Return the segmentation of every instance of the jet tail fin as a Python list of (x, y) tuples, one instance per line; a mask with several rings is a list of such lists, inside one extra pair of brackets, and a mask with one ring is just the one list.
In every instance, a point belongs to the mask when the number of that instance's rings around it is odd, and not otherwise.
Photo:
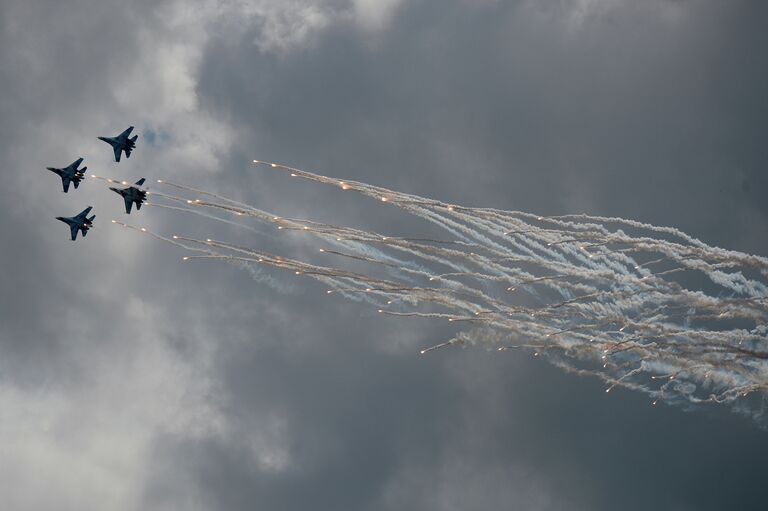
[(129, 139), (130, 141), (135, 143), (137, 141), (138, 137), (138, 135), (136, 135)]
[(135, 184), (141, 186), (145, 182), (145, 178), (142, 178), (138, 180)]

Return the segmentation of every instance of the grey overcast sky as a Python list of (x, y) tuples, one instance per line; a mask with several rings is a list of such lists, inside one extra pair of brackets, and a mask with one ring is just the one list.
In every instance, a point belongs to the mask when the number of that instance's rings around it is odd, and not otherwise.
[[(119, 198), (93, 179), (64, 195), (58, 178), (44, 169), (85, 157), (90, 172), (127, 179), (164, 177), (228, 194), (267, 210), (400, 234), (426, 227), (381, 206), (252, 167), (254, 157), (458, 203), (552, 214), (583, 213), (626, 217), (679, 228), (714, 245), (768, 256), (768, 58), (768, 3), (757, 0), (136, 0), (1, 0), (0, 22), (0, 508), (11, 510), (569, 510), (759, 510), (768, 506), (768, 433), (724, 408), (689, 412), (649, 404), (647, 397), (626, 391), (605, 394), (599, 382), (568, 375), (525, 353), (493, 353), (477, 348), (443, 350), (421, 358), (417, 348), (445, 340), (452, 331), (432, 323), (378, 317), (366, 305), (325, 298), (321, 287), (277, 273), (252, 274), (228, 265), (180, 264), (181, 251), (110, 225), (110, 218), (130, 219), (168, 234), (215, 235), (255, 246), (280, 247), (272, 232), (237, 231), (152, 207), (126, 218)], [(89, 204), (97, 215), (95, 232), (74, 244), (54, 216), (75, 214)], [(97, 135), (115, 135), (130, 124), (140, 136), (135, 154), (117, 165)], [(301, 257), (311, 248), (297, 243), (284, 248)]]

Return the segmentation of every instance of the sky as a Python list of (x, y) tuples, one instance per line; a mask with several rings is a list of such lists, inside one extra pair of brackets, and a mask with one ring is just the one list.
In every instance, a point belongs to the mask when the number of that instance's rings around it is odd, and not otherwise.
[[(211, 235), (301, 258), (318, 248), (261, 227), (253, 233), (150, 207), (126, 217), (120, 198), (94, 179), (63, 195), (59, 178), (46, 170), (84, 157), (90, 173), (123, 179), (169, 179), (237, 198), (264, 210), (401, 235), (423, 232), (429, 227), (388, 207), (252, 166), (256, 158), (456, 203), (552, 215), (570, 213), (616, 216), (676, 227), (712, 245), (768, 256), (768, 147), (764, 140), (768, 116), (767, 3), (742, 0), (518, 0), (136, 0), (4, 0), (0, 5), (0, 268), (0, 502), (2, 509), (113, 510), (395, 510), (642, 510), (765, 509), (768, 436), (754, 422), (723, 407), (690, 411), (650, 405), (647, 396), (620, 389), (607, 395), (599, 381), (568, 375), (527, 353), (454, 348), (419, 356), (417, 350), (449, 338), (455, 330), (419, 319), (380, 317), (366, 304), (325, 297), (323, 286), (285, 274), (212, 263), (180, 263), (183, 251), (112, 225), (110, 219), (128, 220), (166, 234)], [(134, 154), (118, 164), (98, 135), (115, 135), (130, 124), (140, 136)], [(95, 230), (75, 243), (55, 216), (72, 216), (90, 204), (97, 216)]]

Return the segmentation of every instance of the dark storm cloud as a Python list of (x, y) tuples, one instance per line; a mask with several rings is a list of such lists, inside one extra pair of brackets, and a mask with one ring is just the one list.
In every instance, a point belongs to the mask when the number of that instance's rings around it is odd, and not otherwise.
[[(569, 9), (510, 3), (483, 4), (417, 2), (403, 7), (385, 32), (363, 38), (352, 24), (329, 27), (305, 50), (285, 57), (253, 51), (250, 33), (239, 42), (223, 37), (210, 42), (199, 77), (203, 102), (235, 119), (244, 140), (232, 169), (254, 157), (279, 161), (313, 170), (457, 202), (551, 213), (582, 211), (679, 226), (713, 244), (766, 253), (767, 209), (744, 182), (764, 181), (765, 156), (760, 137), (768, 108), (763, 93), (768, 78), (758, 50), (766, 41), (750, 4), (666, 3), (608, 6), (575, 19)], [(720, 509), (736, 502), (755, 509), (761, 506), (752, 467), (763, 464), (750, 446), (766, 444), (763, 435), (738, 418), (651, 410), (643, 397), (622, 395), (621, 402), (606, 400), (595, 382), (577, 382), (546, 367), (523, 364), (517, 375), (508, 374), (514, 362), (461, 353), (442, 377), (471, 386), (465, 397), (452, 386), (424, 386), (439, 376), (422, 369), (422, 379), (408, 399), (445, 401), (452, 415), (436, 441), (418, 442), (417, 428), (405, 428), (400, 437), (416, 437), (396, 456), (397, 466), (376, 458), (381, 443), (389, 442), (399, 420), (386, 413), (376, 418), (381, 437), (371, 441), (369, 428), (351, 421), (330, 427), (319, 414), (316, 427), (333, 430), (345, 445), (372, 452), (371, 471), (357, 471), (351, 454), (344, 474), (317, 469), (309, 480), (294, 479), (291, 488), (322, 507), (496, 508), (511, 504), (533, 509), (648, 509)], [(334, 193), (301, 184), (275, 182), (263, 171), (243, 170), (243, 181), (264, 202), (300, 196), (302, 214), (328, 215)], [(212, 502), (231, 508), (268, 498), (272, 508), (287, 504), (274, 486), (256, 475), (235, 485), (225, 476), (210, 486)], [(393, 233), (408, 229), (379, 208), (368, 214), (357, 205), (333, 204), (353, 225)], [(240, 472), (243, 462), (214, 446), (229, 474)], [(254, 385), (231, 379), (231, 391), (246, 401)], [(726, 475), (714, 469), (723, 457), (746, 470)], [(333, 385), (319, 380), (312, 387), (323, 395), (336, 395)], [(212, 476), (206, 455), (200, 481)], [(345, 377), (332, 362), (328, 373)], [(254, 489), (238, 494), (246, 480)], [(324, 452), (326, 462), (333, 467), (334, 455)], [(308, 502), (298, 496), (297, 509)]]
[[(222, 16), (209, 27), (201, 18), (218, 16), (225, 5), (186, 7), (181, 4), (9, 3), (0, 9), (2, 23), (0, 157), (9, 186), (0, 195), (2, 250), (2, 399), (19, 448), (6, 453), (20, 467), (15, 474), (0, 471), (0, 486), (10, 503), (45, 508), (68, 497), (73, 508), (164, 509), (547, 509), (760, 509), (766, 433), (724, 410), (689, 413), (649, 405), (645, 397), (623, 392), (606, 396), (598, 382), (576, 379), (523, 354), (499, 356), (476, 349), (444, 351), (417, 358), (417, 349), (451, 336), (445, 325), (378, 317), (368, 306), (324, 297), (323, 288), (300, 279), (273, 274), (277, 286), (258, 284), (243, 270), (225, 266), (178, 264), (178, 251), (111, 228), (108, 219), (121, 213), (119, 201), (92, 181), (65, 197), (43, 167), (85, 152), (92, 171), (132, 178), (161, 175), (235, 195), (264, 209), (405, 235), (427, 228), (381, 206), (251, 168), (250, 159), (263, 158), (454, 202), (548, 213), (577, 212), (623, 216), (681, 228), (715, 245), (768, 254), (764, 125), (768, 113), (763, 4), (704, 2), (466, 2), (406, 1), (371, 29), (342, 5), (327, 1), (289, 26), (308, 35), (265, 46), (262, 39), (284, 12), (265, 1), (256, 16)], [(317, 247), (234, 230), (149, 208), (129, 220), (149, 223), (160, 231), (221, 236), (290, 255), (306, 256)], [(71, 243), (51, 216), (95, 200), (100, 228), (84, 242)], [(130, 122), (140, 127), (139, 147), (130, 161), (114, 166), (95, 136)], [(33, 500), (19, 483), (34, 480), (52, 482), (52, 501)], [(30, 446), (45, 445), (51, 458), (36, 466)], [(76, 473), (100, 474), (90, 492)], [(67, 465), (71, 453), (81, 454), (80, 472)]]
[[(220, 103), (247, 128), (255, 129), (252, 152), (397, 188), (404, 181), (410, 191), (462, 202), (552, 212), (581, 211), (622, 213), (662, 224), (674, 223), (706, 239), (728, 235), (730, 244), (757, 251), (765, 246), (750, 236), (757, 225), (742, 222), (751, 212), (766, 214), (764, 203), (744, 193), (741, 183), (760, 180), (765, 154), (759, 137), (767, 104), (760, 92), (767, 82), (757, 53), (762, 35), (747, 5), (722, 7), (710, 2), (694, 4), (657, 2), (600, 10), (577, 25), (567, 23), (554, 9), (510, 3), (477, 6), (419, 3), (403, 10), (392, 27), (369, 44), (349, 25), (328, 32), (311, 48), (287, 59), (263, 54), (236, 46), (229, 39), (211, 43), (199, 84), (204, 97), (215, 106)], [(664, 209), (647, 207), (649, 203), (666, 205)]]

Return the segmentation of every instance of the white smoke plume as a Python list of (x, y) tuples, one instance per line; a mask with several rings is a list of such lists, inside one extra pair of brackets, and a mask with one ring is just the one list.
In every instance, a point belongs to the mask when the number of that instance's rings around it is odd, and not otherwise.
[[(420, 317), (465, 326), (453, 338), (422, 350), (421, 354), (458, 345), (476, 345), (499, 351), (524, 350), (548, 359), (571, 374), (595, 376), (605, 383), (607, 392), (618, 386), (647, 393), (654, 405), (662, 401), (686, 406), (725, 402), (762, 420), (768, 387), (768, 258), (713, 247), (674, 228), (660, 227), (625, 219), (579, 215), (548, 217), (517, 211), (464, 207), (348, 180), (341, 180), (273, 163), (254, 161), (257, 166), (265, 166), (297, 177), (355, 192), (435, 224), (445, 232), (445, 239), (406, 238), (295, 218), (284, 218), (208, 191), (161, 181), (157, 183), (189, 196), (183, 197), (151, 190), (153, 205), (199, 215), (261, 232), (245, 222), (251, 219), (282, 231), (298, 231), (321, 243), (319, 251), (338, 259), (338, 266), (319, 265), (220, 240), (161, 236), (143, 229), (116, 222), (190, 251), (185, 260), (214, 259), (256, 269), (262, 281), (265, 269), (272, 268), (315, 279), (328, 287), (326, 292), (373, 305), (383, 315)], [(706, 276), (709, 283), (701, 288), (690, 285), (692, 273)], [(345, 269), (350, 262), (370, 268), (370, 272)], [(270, 287), (279, 288), (275, 280), (267, 280)]]

